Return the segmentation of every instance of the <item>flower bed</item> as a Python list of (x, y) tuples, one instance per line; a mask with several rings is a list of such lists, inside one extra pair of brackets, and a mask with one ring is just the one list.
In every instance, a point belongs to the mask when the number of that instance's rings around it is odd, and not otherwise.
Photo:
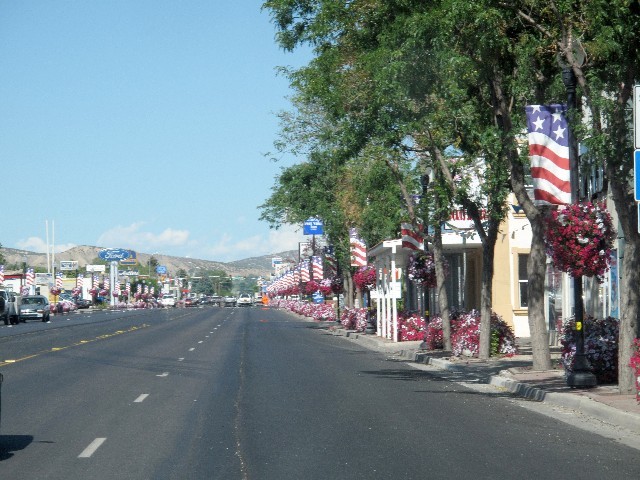
[(308, 302), (295, 300), (274, 299), (270, 301), (270, 305), (276, 308), (288, 310), (303, 316), (310, 317), (317, 321), (336, 321), (336, 314), (333, 305), (329, 303), (316, 304)]
[(427, 325), (424, 318), (420, 317), (417, 313), (401, 312), (398, 315), (399, 330), (400, 336), (399, 341), (421, 341), (425, 339), (426, 329)]
[(634, 341), (634, 348), (633, 353), (630, 360), (629, 366), (633, 368), (635, 373), (636, 395), (636, 399), (640, 404), (640, 339), (636, 338)]
[(367, 322), (367, 308), (351, 308), (345, 307), (341, 314), (340, 320), (342, 325), (347, 329), (351, 330), (355, 330), (359, 332), (363, 332), (366, 328)]
[[(585, 338), (584, 339), (584, 352), (593, 372), (599, 383), (615, 383), (618, 379), (618, 350), (619, 320), (611, 317), (604, 319), (596, 319), (587, 316), (583, 321)], [(558, 326), (562, 346), (561, 361), (567, 372), (572, 371), (574, 362), (577, 335), (574, 321), (570, 320)]]
[[(468, 312), (460, 312), (451, 315), (452, 354), (456, 356), (467, 355), (477, 356), (479, 349), (480, 325), (480, 313), (475, 310)], [(493, 313), (491, 319), (491, 355), (503, 355), (510, 356), (516, 354), (515, 336), (510, 326), (497, 314)], [(425, 341), (429, 350), (444, 349), (442, 322), (441, 317), (433, 317), (426, 327)]]

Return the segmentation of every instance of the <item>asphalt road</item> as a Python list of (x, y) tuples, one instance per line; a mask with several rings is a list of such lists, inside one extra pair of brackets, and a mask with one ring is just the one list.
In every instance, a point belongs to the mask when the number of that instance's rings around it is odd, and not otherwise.
[(103, 313), (54, 318), (53, 323), (0, 327), (0, 370), (5, 376), (0, 437), (0, 479), (278, 479), (433, 479), (584, 478), (603, 479), (640, 478), (640, 458), (635, 450), (520, 407), (503, 394), (473, 391), (329, 334), (313, 322), (303, 321), (287, 313), (261, 308), (206, 308)]

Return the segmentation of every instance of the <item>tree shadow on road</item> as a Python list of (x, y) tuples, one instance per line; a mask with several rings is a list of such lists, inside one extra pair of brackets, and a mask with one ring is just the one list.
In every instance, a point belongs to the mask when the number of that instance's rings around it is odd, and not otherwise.
[(12, 457), (16, 451), (24, 450), (26, 448), (34, 441), (34, 437), (30, 435), (0, 435), (0, 461), (6, 460)]

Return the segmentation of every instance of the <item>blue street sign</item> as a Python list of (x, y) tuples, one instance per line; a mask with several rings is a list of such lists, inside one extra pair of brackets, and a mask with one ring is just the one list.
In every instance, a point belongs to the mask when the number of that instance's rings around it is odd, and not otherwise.
[(160, 275), (164, 275), (167, 274), (167, 267), (165, 266), (160, 265), (156, 266), (156, 273)]
[(311, 217), (304, 222), (303, 227), (303, 235), (323, 235), (324, 233), (323, 228), (323, 224), (321, 220), (313, 217)]
[(635, 150), (634, 155), (634, 187), (635, 185), (634, 191), (635, 201), (640, 203), (640, 150)]

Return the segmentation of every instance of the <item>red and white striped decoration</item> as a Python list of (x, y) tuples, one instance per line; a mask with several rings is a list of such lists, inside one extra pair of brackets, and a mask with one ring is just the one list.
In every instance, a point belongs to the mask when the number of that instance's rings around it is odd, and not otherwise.
[(76, 279), (76, 288), (81, 289), (83, 288), (84, 278), (83, 274), (79, 274)]
[(128, 295), (131, 293), (131, 285), (129, 279), (127, 279), (125, 285), (125, 289)]
[(424, 250), (424, 237), (422, 231), (422, 225), (419, 225), (416, 229), (412, 224), (408, 223), (401, 223), (402, 247), (407, 248), (413, 250)]
[(63, 279), (62, 272), (58, 272), (56, 275), (56, 279), (55, 284), (56, 289), (57, 289), (61, 290), (63, 286)]
[(304, 260), (300, 265), (300, 267), (301, 281), (306, 283), (310, 281), (309, 262), (308, 260)]
[(110, 290), (110, 278), (105, 276), (103, 280), (103, 289), (106, 290)]
[(362, 238), (360, 237), (356, 228), (351, 228), (349, 232), (350, 240), (350, 246), (351, 266), (360, 267), (367, 265), (366, 250), (366, 244)]
[(4, 282), (4, 265), (0, 265), (0, 284), (3, 284)]
[(313, 277), (315, 280), (319, 280), (323, 279), (323, 269), (322, 258), (319, 256), (313, 256), (312, 259), (312, 273)]
[(26, 274), (25, 285), (29, 287), (35, 285), (35, 277), (34, 270), (32, 267), (28, 268)]

